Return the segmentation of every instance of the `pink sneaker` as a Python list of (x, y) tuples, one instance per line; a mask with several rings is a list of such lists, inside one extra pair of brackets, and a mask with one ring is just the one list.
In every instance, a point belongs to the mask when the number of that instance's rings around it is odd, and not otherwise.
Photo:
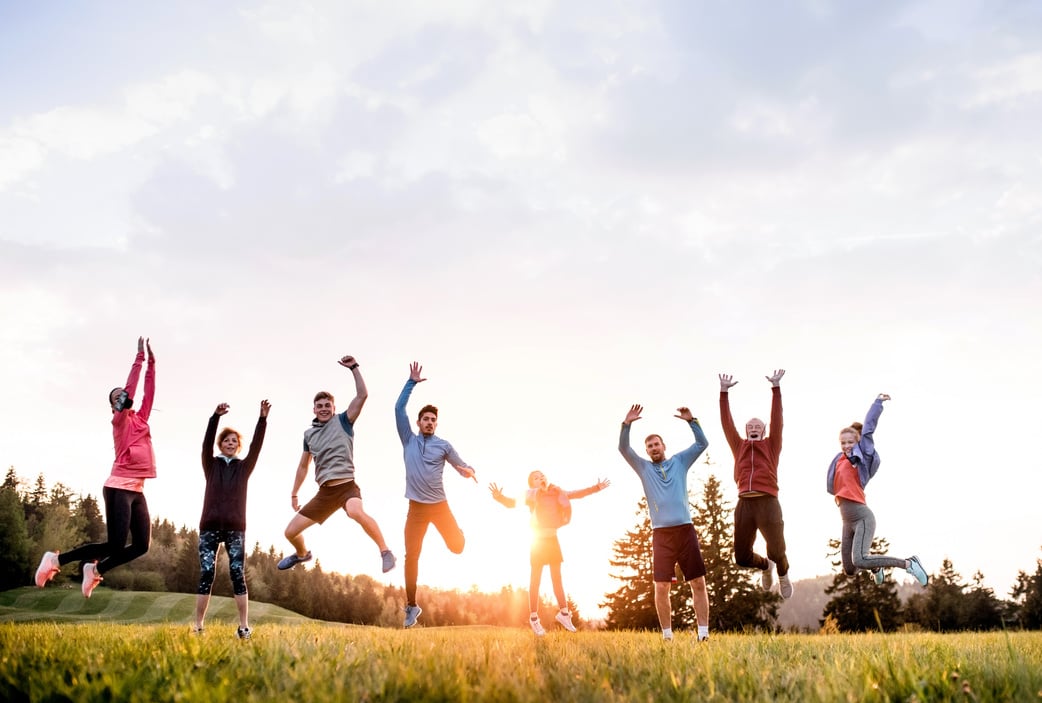
[(97, 572), (97, 568), (96, 563), (92, 562), (83, 565), (83, 571), (82, 592), (85, 598), (90, 598), (93, 591), (103, 579)]
[(35, 583), (37, 587), (43, 588), (47, 582), (60, 572), (60, 564), (58, 558), (58, 552), (47, 551), (44, 554), (35, 575)]

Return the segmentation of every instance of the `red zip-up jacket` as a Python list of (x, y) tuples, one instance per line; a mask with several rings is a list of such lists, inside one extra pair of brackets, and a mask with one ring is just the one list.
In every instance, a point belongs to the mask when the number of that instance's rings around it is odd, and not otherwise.
[(779, 386), (772, 386), (772, 398), (771, 417), (768, 436), (761, 440), (748, 440), (741, 437), (736, 427), (730, 411), (728, 392), (724, 391), (720, 392), (720, 408), (721, 422), (726, 439), (732, 451), (735, 460), (734, 477), (739, 494), (754, 491), (765, 493), (776, 497), (778, 493), (777, 471), (782, 445), (782, 430), (783, 426), (781, 392)]

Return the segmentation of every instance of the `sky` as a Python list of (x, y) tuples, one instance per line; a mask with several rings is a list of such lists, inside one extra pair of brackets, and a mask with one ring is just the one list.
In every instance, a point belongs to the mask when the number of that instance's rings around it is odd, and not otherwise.
[(366, 504), (401, 561), (384, 576), (376, 548), (342, 512), (304, 535), (323, 568), (403, 585), (404, 471), (392, 407), (415, 359), (428, 379), (414, 391), (409, 415), (428, 402), (440, 407), (439, 431), (477, 471), (478, 484), (447, 472), (448, 499), (468, 539), (463, 555), (451, 555), (432, 529), (420, 561), (420, 585), (492, 591), (528, 583), (528, 518), (491, 500), (489, 481), (519, 498), (533, 469), (569, 490), (610, 479), (610, 489), (575, 503), (572, 523), (561, 530), (566, 589), (588, 618), (618, 585), (608, 564), (614, 543), (635, 525), (641, 486), (617, 451), (619, 425), (632, 402), (646, 407), (633, 438), (658, 431), (672, 454), (693, 441), (675, 409), (687, 405), (701, 420), (711, 445), (688, 479), (694, 500), (711, 471), (737, 500), (718, 413), (719, 373), (734, 374), (731, 405), (737, 422), (770, 414), (769, 373), (781, 368), (785, 425), (779, 484), (793, 579), (831, 573), (827, 545), (841, 523), (824, 481), (842, 427), (862, 417), (879, 391), (891, 394), (875, 438), (883, 463), (866, 494), (893, 555), (918, 554), (931, 573), (948, 557), (968, 582), (978, 570), (1000, 597), (1042, 556), (1037, 503), (1042, 487), (1034, 445), (1042, 387), (1042, 7), (1030, 0), (881, 3), (797, 2), (314, 2), (1, 4), (0, 19), (0, 462), (31, 482), (38, 476), (99, 497), (113, 458), (107, 391), (125, 381), (139, 335), (150, 337), (157, 359), (157, 391), (151, 423), (159, 474), (145, 486), (152, 515), (196, 528), (205, 484), (198, 459), (207, 420), (218, 402), (232, 405), (223, 423), (251, 434), (261, 398), (272, 402), (267, 439), (250, 487), (247, 540), (284, 551), (293, 477), (316, 391), (329, 390), (344, 410), (354, 388), (338, 357), (356, 355), (371, 393), (356, 425), (357, 478)]

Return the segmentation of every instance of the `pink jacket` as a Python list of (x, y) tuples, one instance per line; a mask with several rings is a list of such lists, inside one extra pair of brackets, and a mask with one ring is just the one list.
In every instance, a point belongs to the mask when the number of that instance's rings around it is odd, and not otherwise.
[[(154, 359), (150, 358), (145, 375), (144, 388), (144, 396), (139, 410), (129, 409), (114, 411), (112, 419), (115, 460), (112, 467), (112, 475), (130, 478), (154, 478), (156, 474), (155, 459), (148, 421), (153, 404), (155, 385)], [(144, 357), (144, 352), (138, 352), (124, 388), (132, 399), (135, 393)]]

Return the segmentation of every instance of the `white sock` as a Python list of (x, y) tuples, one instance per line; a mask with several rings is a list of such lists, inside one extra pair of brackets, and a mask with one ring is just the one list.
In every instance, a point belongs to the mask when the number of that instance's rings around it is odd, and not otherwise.
[(708, 637), (709, 630), (708, 626), (698, 625), (698, 638), (703, 639)]
[(538, 620), (539, 618), (538, 613), (533, 611), (530, 615), (530, 619), (533, 620)]
[(666, 639), (671, 639), (672, 637), (672, 632), (671, 628), (666, 628), (662, 630), (663, 638)]
[(559, 613), (566, 616), (570, 616), (570, 610), (566, 607), (560, 609)]

